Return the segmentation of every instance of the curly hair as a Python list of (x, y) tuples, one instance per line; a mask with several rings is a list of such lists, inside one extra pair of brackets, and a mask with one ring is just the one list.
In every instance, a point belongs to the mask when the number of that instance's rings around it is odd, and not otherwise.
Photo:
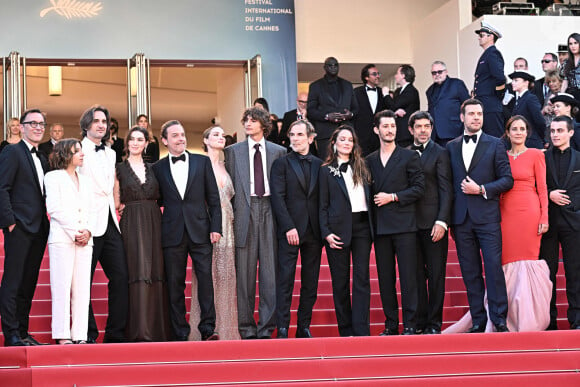
[(74, 138), (68, 138), (60, 140), (55, 144), (52, 152), (49, 158), (51, 169), (56, 170), (61, 169), (65, 169), (69, 166), (72, 159), (75, 153), (71, 149), (78, 144), (82, 147), (81, 143), (78, 139)]
[(271, 129), (272, 125), (269, 113), (263, 109), (256, 107), (253, 107), (246, 109), (244, 113), (241, 122), (243, 125), (247, 119), (251, 118), (260, 122), (263, 132), (264, 137), (267, 137)]

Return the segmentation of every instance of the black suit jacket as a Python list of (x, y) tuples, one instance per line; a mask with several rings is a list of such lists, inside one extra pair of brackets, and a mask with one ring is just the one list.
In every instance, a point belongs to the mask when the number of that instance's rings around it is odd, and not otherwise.
[[(16, 222), (25, 231), (29, 233), (48, 232), (48, 223), (45, 199), (41, 189), (32, 156), (25, 142), (22, 140), (17, 144), (6, 146), (0, 154), (0, 228), (5, 229)], [(44, 154), (40, 151), (38, 154), (45, 174), (48, 170), (48, 163)]]
[(380, 150), (374, 152), (366, 158), (373, 179), (371, 192), (373, 196), (380, 192), (395, 193), (399, 200), (379, 207), (373, 203), (374, 224), (376, 235), (386, 235), (417, 231), (416, 216), (416, 202), (423, 196), (425, 189), (424, 175), (421, 167), (418, 153), (401, 147), (397, 146), (384, 168), (380, 158)]
[[(534, 86), (532, 90), (532, 93), (537, 97), (540, 104), (542, 107), (544, 104), (545, 100), (543, 86), (544, 88), (545, 77), (541, 77), (543, 78), (538, 79), (534, 82)], [(550, 91), (549, 94), (551, 93)]]
[(374, 132), (374, 117), (375, 113), (384, 110), (386, 106), (381, 87), (377, 87), (377, 105), (374, 113), (371, 106), (366, 89), (366, 85), (363, 85), (354, 89), (354, 93), (359, 109), (354, 121), (354, 128), (364, 155), (368, 155), (379, 148), (379, 142), (378, 137)]
[[(336, 165), (331, 166), (326, 165), (321, 167), (319, 172), (320, 198), (319, 216), (321, 237), (325, 238), (332, 233), (339, 236), (345, 245), (350, 245), (352, 237), (352, 209), (350, 200), (344, 179), (338, 170)], [(367, 203), (369, 218), (369, 223), (371, 230), (371, 236), (373, 235), (372, 210), (372, 203), (369, 185), (364, 184), (365, 197)]]
[(413, 140), (408, 128), (408, 121), (411, 114), (420, 109), (420, 100), (418, 91), (412, 84), (408, 84), (401, 93), (401, 88), (397, 88), (394, 93), (394, 99), (389, 95), (384, 96), (386, 108), (395, 111), (400, 108), (406, 111), (404, 117), (396, 117), (397, 132), (396, 137), (397, 142)]
[(548, 209), (549, 219), (549, 224), (554, 225), (558, 224), (558, 219), (563, 218), (569, 224), (572, 229), (576, 231), (580, 230), (580, 152), (571, 148), (570, 163), (564, 181), (558, 181), (558, 175), (554, 161), (553, 148), (545, 152), (547, 181), (548, 193), (557, 189), (561, 189), (565, 190), (570, 199), (571, 203), (565, 206), (559, 206), (550, 200)]
[(449, 224), (453, 195), (451, 170), (448, 152), (442, 147), (430, 140), (420, 158), (425, 180), (425, 193), (423, 197), (417, 201), (416, 208), (417, 227), (422, 230), (430, 230), (437, 220)]
[[(339, 77), (337, 79), (339, 91), (339, 100), (335, 100), (331, 95), (329, 87), (329, 81), (324, 77), (310, 84), (308, 96), (307, 113), (308, 118), (315, 127), (318, 139), (327, 139), (331, 137), (332, 133), (340, 124), (333, 123), (324, 119), (327, 113), (338, 112), (343, 113), (346, 108), (356, 116), (358, 112), (358, 105), (353, 92), (352, 84), (348, 81)], [(351, 121), (346, 121), (342, 122), (347, 124)]]
[(116, 155), (116, 162), (118, 163), (123, 161), (124, 145), (124, 141), (122, 138), (118, 137), (114, 140), (112, 146), (111, 144), (111, 149), (115, 151)]
[(314, 156), (310, 165), (310, 185), (306, 186), (305, 176), (301, 165), (301, 161), (294, 151), (285, 156), (277, 159), (272, 164), (270, 183), (271, 191), (271, 204), (276, 218), (278, 238), (286, 238), (286, 231), (296, 228), (301, 239), (303, 238), (309, 223), (316, 238), (320, 240), (319, 211), (319, 191), (318, 174), (322, 161)]
[(43, 152), (47, 157), (51, 154), (54, 146), (50, 138), (48, 141), (40, 144), (39, 145), (38, 147), (39, 151)]
[(282, 120), (282, 126), (281, 131), (278, 137), (279, 144), (289, 149), (290, 144), (288, 136), (288, 131), (290, 126), (293, 122), (297, 121), (297, 109), (294, 109), (285, 113)]
[(164, 207), (162, 218), (162, 247), (170, 247), (179, 245), (183, 238), (183, 232), (186, 230), (192, 242), (198, 244), (210, 243), (210, 232), (222, 233), (221, 209), (219, 193), (216, 181), (210, 161), (207, 156), (188, 153), (189, 161), (189, 168), (185, 194), (182, 200), (171, 173), (169, 156), (165, 157), (153, 165), (153, 170), (159, 183), (161, 197), (160, 202)]

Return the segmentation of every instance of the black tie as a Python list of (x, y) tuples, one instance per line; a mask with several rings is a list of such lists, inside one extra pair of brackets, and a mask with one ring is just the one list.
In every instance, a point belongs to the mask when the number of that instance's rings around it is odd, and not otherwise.
[(105, 146), (102, 142), (100, 145), (95, 145), (95, 152), (97, 152), (101, 150), (105, 151)]
[(174, 165), (177, 161), (181, 161), (185, 162), (185, 154), (181, 154), (180, 156), (171, 156), (171, 160)]
[(305, 181), (307, 189), (307, 191), (310, 185), (310, 168), (312, 159), (310, 154), (306, 155), (299, 155), (299, 159), (301, 160), (301, 166), (305, 177)]
[(411, 149), (413, 150), (420, 151), (422, 153), (424, 150), (424, 144), (417, 145), (413, 144), (412, 146), (411, 144)]
[(473, 135), (464, 135), (464, 139), (465, 143), (469, 143), (469, 140), (473, 140), (474, 143), (478, 142), (477, 141), (477, 135), (475, 134)]
[(32, 147), (30, 150), (31, 153), (33, 154), (38, 152), (37, 148), (36, 147)]
[(346, 172), (348, 168), (349, 163), (344, 163), (340, 165), (339, 169), (341, 172), (346, 173)]
[(377, 89), (376, 87), (374, 88), (367, 86), (366, 87), (366, 91), (375, 91), (376, 93)]

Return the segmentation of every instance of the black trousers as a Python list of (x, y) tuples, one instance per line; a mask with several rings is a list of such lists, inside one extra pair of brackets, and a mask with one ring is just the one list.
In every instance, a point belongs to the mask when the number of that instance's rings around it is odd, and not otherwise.
[(416, 232), (410, 232), (387, 235), (378, 235), (375, 239), (375, 254), (381, 299), (384, 313), (386, 318), (384, 326), (388, 329), (398, 329), (398, 304), (396, 290), (396, 280), (395, 255), (397, 258), (401, 290), (401, 296), (403, 323), (405, 328), (417, 328), (417, 306), (418, 302), (417, 279), (417, 263)]
[(419, 329), (433, 328), (439, 330), (441, 329), (443, 308), (445, 292), (445, 287), (446, 267), (448, 248), (448, 233), (446, 232), (443, 238), (437, 242), (433, 242), (430, 234), (432, 229), (420, 230), (417, 233), (417, 272), (418, 294), (418, 321), (417, 325)]
[(13, 336), (26, 337), (28, 333), (30, 311), (42, 260), (46, 247), (48, 232), (48, 222), (45, 224), (41, 225), (41, 231), (33, 234), (27, 232), (17, 223), (12, 232), (4, 231), (4, 247), (5, 251), (4, 272), (0, 288), (0, 313), (4, 337)]
[[(118, 340), (124, 340), (128, 314), (129, 305), (128, 300), (128, 269), (121, 235), (115, 225), (111, 214), (109, 212), (109, 219), (106, 232), (101, 236), (93, 238), (93, 247), (91, 281), (92, 282), (97, 263), (99, 261), (109, 281), (108, 286), (108, 316), (105, 331), (105, 341), (109, 339)], [(89, 308), (88, 339), (96, 339), (98, 336), (98, 329), (91, 304)]]
[(175, 338), (188, 337), (190, 332), (190, 327), (186, 319), (185, 290), (186, 271), (188, 254), (191, 258), (198, 285), (198, 300), (200, 307), (200, 320), (198, 328), (202, 336), (206, 336), (214, 332), (216, 319), (212, 273), (212, 254), (213, 248), (211, 243), (196, 244), (191, 241), (185, 229), (180, 245), (163, 248), (163, 252), (169, 300), (169, 307), (170, 321)]
[[(370, 288), (369, 265), (371, 246), (372, 242), (367, 212), (352, 213), (353, 220), (351, 245), (342, 245), (342, 249), (331, 249), (325, 241), (325, 245), (332, 279), (333, 297), (340, 336), (370, 336)], [(352, 304), (350, 290), (350, 265), (351, 253), (353, 274), (352, 289)]]
[(580, 258), (579, 254), (580, 248), (580, 231), (576, 231), (571, 228), (564, 219), (559, 218), (556, 224), (550, 224), (549, 230), (543, 235), (540, 250), (540, 258), (546, 261), (550, 270), (550, 278), (553, 285), (553, 289), (550, 307), (550, 329), (557, 329), (556, 284), (556, 275), (558, 271), (559, 261), (559, 246), (561, 243), (563, 255), (563, 259), (566, 282), (566, 291), (568, 303), (567, 317), (571, 327), (574, 328), (580, 326)]
[(296, 267), (299, 251), (301, 259), (301, 279), (300, 298), (297, 317), (297, 324), (299, 328), (309, 328), (312, 315), (312, 310), (317, 298), (317, 292), (321, 258), (322, 243), (320, 239), (315, 238), (309, 225), (304, 235), (300, 240), (299, 246), (295, 246), (289, 245), (286, 238), (282, 238), (278, 239), (278, 262), (276, 292), (277, 297), (276, 310), (277, 326), (280, 328), (288, 328), (290, 321), (290, 312), (295, 276)]

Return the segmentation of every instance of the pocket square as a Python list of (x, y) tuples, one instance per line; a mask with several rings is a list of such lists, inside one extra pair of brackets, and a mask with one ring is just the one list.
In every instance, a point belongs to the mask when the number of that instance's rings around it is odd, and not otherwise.
[(575, 170), (571, 173), (580, 173), (580, 170)]

